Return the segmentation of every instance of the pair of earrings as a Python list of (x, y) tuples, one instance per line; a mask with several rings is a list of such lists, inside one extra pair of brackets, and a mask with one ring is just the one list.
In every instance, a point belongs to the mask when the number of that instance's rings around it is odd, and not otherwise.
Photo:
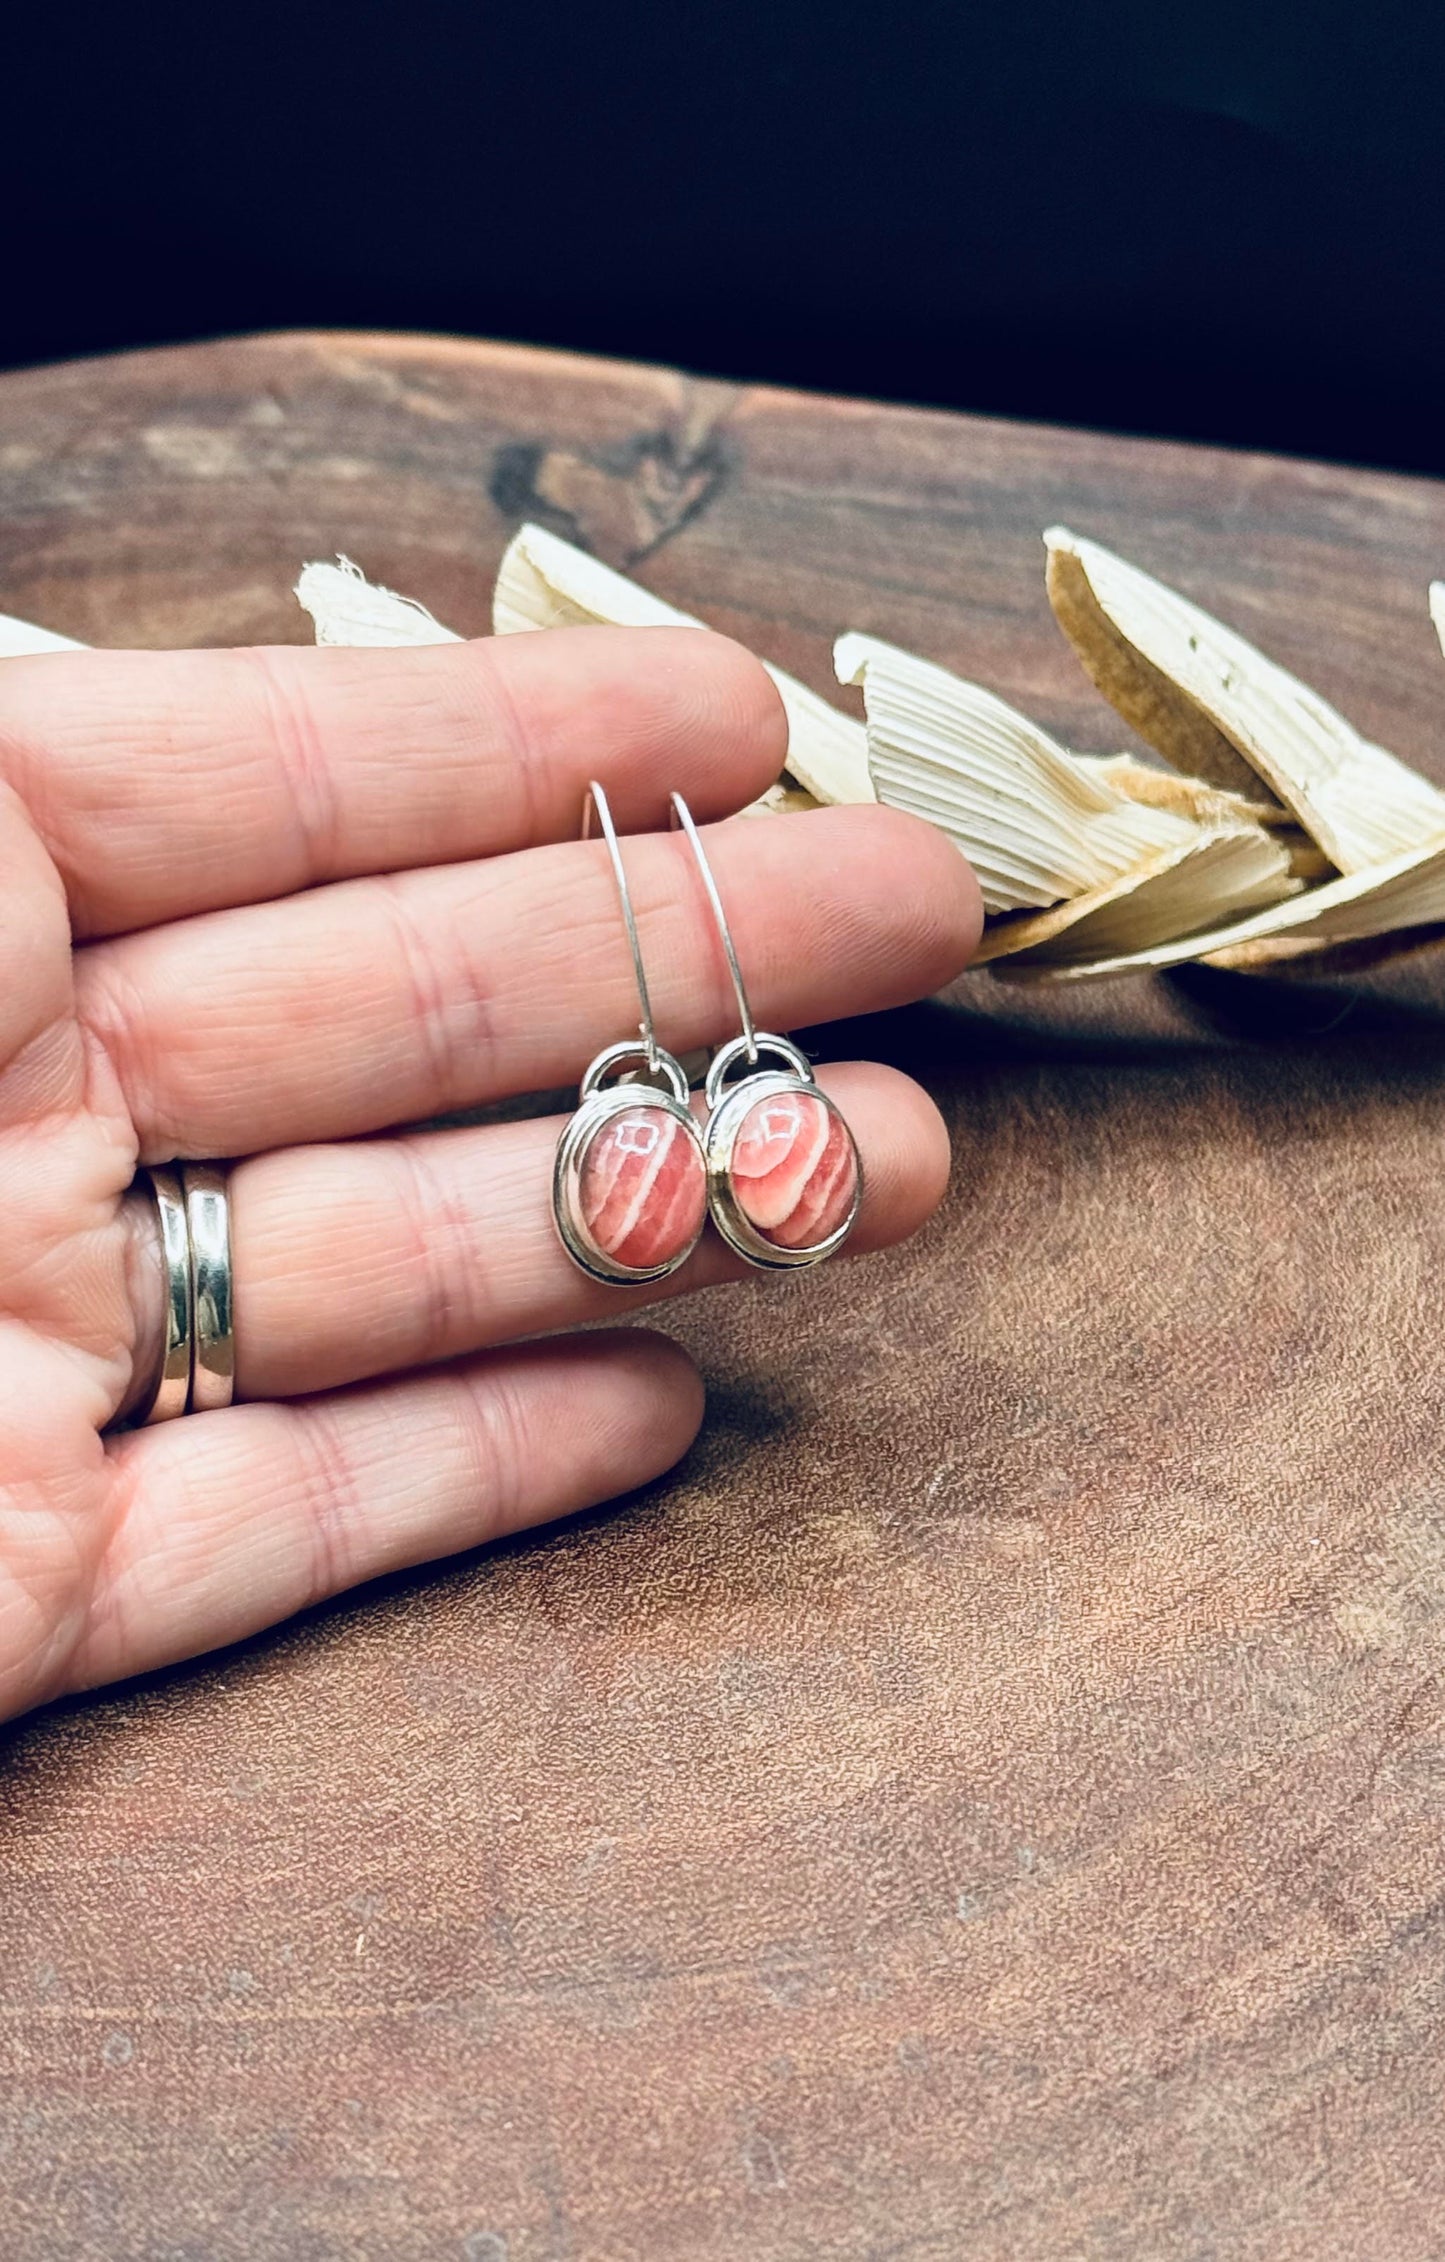
[[(688, 1081), (679, 1061), (657, 1044), (638, 933), (617, 835), (602, 787), (590, 786), (581, 837), (589, 838), (594, 809), (609, 853), (634, 967), (642, 1013), (638, 1037), (608, 1046), (593, 1060), (582, 1081), (578, 1107), (558, 1140), (553, 1189), (554, 1216), (563, 1245), (576, 1263), (597, 1281), (632, 1285), (664, 1279), (688, 1258), (710, 1214), (725, 1243), (751, 1264), (766, 1269), (795, 1269), (832, 1255), (851, 1231), (861, 1196), (861, 1166), (846, 1120), (816, 1084), (805, 1056), (784, 1037), (755, 1030), (720, 894), (693, 818), (681, 796), (672, 795), (673, 816), (688, 838), (719, 932), (739, 1011), (742, 1032), (716, 1052), (705, 1081), (708, 1121), (701, 1128), (688, 1107)], [(763, 1054), (783, 1065), (765, 1067)]]

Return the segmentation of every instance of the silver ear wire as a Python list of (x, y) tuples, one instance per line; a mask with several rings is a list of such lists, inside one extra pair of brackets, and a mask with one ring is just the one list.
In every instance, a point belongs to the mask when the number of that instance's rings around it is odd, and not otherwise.
[(681, 828), (686, 834), (712, 910), (724, 951), (738, 1008), (748, 1066), (756, 1065), (759, 1055), (756, 1033), (730, 929), (712, 870), (691, 812), (680, 794), (673, 792), (671, 798), (673, 826)]
[(660, 1063), (640, 942), (618, 839), (605, 792), (600, 783), (594, 781), (589, 784), (584, 808), (581, 838), (590, 839), (594, 810), (610, 858), (633, 962), (642, 1015), (639, 1027), (645, 1046), (649, 1073), (657, 1074)]

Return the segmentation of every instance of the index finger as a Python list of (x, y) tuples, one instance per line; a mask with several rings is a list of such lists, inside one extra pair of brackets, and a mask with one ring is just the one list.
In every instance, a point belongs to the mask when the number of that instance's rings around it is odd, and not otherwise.
[(570, 837), (578, 831), (587, 781), (602, 779), (622, 830), (665, 826), (669, 790), (679, 788), (707, 817), (727, 816), (767, 788), (785, 761), (787, 728), (780, 700), (760, 663), (728, 638), (699, 629), (586, 627), (414, 649), (268, 648), (166, 653), (80, 652), (6, 660), (0, 668), (0, 777), (18, 792), (65, 883), (77, 936), (114, 934), (202, 911), (279, 897), (327, 881), (483, 856)]

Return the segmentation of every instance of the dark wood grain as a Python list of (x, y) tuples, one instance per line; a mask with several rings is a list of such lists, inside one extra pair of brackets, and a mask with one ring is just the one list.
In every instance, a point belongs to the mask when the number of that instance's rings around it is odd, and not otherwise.
[[(214, 1662), (24, 1723), (10, 1738), (3, 1824), (3, 2251), (48, 2262), (532, 2262), (1258, 2258), (1258, 2262), (1437, 2256), (1445, 2220), (1442, 1290), (1445, 1273), (1445, 989), (1430, 951), (1387, 970), (1301, 984), (1204, 973), (1041, 999), (973, 977), (948, 1001), (828, 1040), (910, 1061), (949, 1110), (958, 1161), (949, 1208), (911, 1251), (704, 1300), (679, 1317), (713, 1384), (710, 1427), (678, 1477), (612, 1513), (363, 1596)], [(330, 337), (252, 341), (9, 377), (0, 384), (0, 605), (99, 643), (302, 638), (288, 589), (303, 558), (342, 550), (464, 631), (484, 628), (496, 559), (521, 514), (540, 515), (826, 690), (833, 633), (870, 629), (966, 669), (1086, 747), (1122, 741), (1047, 617), (1039, 531), (1061, 518), (1167, 576), (1315, 682), (1368, 731), (1445, 782), (1445, 678), (1423, 597), (1445, 560), (1445, 490), (1398, 478), (754, 391), (480, 345)]]

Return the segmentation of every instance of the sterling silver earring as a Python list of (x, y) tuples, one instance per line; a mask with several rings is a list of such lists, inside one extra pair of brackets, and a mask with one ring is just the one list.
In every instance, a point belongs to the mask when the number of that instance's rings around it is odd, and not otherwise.
[(613, 867), (641, 1005), (640, 1036), (607, 1046), (589, 1065), (580, 1087), (578, 1108), (563, 1130), (556, 1153), (553, 1184), (553, 1214), (564, 1249), (592, 1279), (613, 1284), (641, 1284), (667, 1277), (685, 1261), (699, 1238), (707, 1215), (707, 1184), (701, 1136), (688, 1106), (688, 1081), (678, 1061), (657, 1045), (638, 934), (619, 845), (604, 790), (593, 782), (584, 809), (582, 837), (588, 839), (595, 809)]
[[(755, 1029), (725, 911), (697, 827), (681, 795), (671, 795), (674, 818), (687, 835), (719, 933), (739, 1011), (741, 1034), (722, 1047), (713, 1059), (704, 1087), (710, 1113), (704, 1138), (709, 1210), (727, 1245), (753, 1265), (769, 1269), (791, 1269), (816, 1263), (836, 1252), (852, 1229), (861, 1199), (863, 1173), (846, 1119), (815, 1082), (807, 1058), (788, 1039)], [(745, 1061), (748, 1073), (729, 1086), (728, 1075)], [(780, 1069), (761, 1066), (764, 1053), (784, 1064)]]

